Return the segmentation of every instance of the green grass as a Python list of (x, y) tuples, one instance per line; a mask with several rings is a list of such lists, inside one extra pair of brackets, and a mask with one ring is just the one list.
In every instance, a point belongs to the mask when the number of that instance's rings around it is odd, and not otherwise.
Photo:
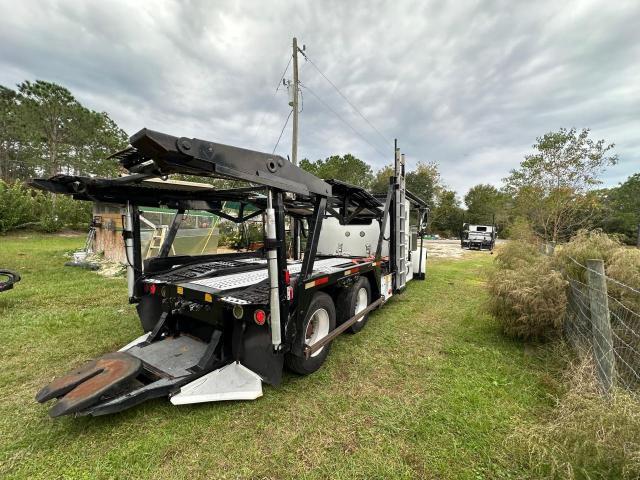
[(0, 237), (0, 268), (18, 269), (24, 278), (14, 290), (0, 294), (0, 330), (0, 477), (10, 478), (518, 478), (528, 475), (521, 461), (511, 458), (508, 437), (521, 422), (530, 422), (551, 411), (554, 382), (550, 380), (544, 355), (525, 354), (523, 344), (504, 339), (495, 321), (484, 312), (484, 273), (492, 258), (485, 253), (462, 260), (429, 262), (427, 282), (411, 282), (406, 291), (371, 316), (367, 327), (356, 336), (342, 335), (334, 344), (326, 365), (311, 377), (286, 376), (281, 388), (265, 387), (264, 396), (256, 401), (174, 407), (166, 399), (151, 401), (120, 414), (106, 417), (49, 419), (46, 407), (35, 403), (34, 393), (52, 377), (85, 360), (115, 349), (142, 333), (133, 307), (127, 304), (125, 279), (105, 279), (92, 272), (64, 267), (65, 253), (81, 247), (83, 237), (28, 235)]

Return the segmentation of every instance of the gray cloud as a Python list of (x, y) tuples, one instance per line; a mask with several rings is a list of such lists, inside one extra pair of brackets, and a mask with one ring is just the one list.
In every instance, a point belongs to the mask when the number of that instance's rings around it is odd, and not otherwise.
[[(529, 151), (537, 136), (562, 126), (591, 127), (595, 136), (615, 143), (621, 162), (605, 174), (605, 183), (612, 185), (638, 170), (640, 155), (640, 32), (640, 2), (573, 1), (510, 2), (504, 1), (420, 2), (307, 2), (119, 2), (45, 1), (0, 2), (0, 83), (10, 86), (28, 78), (61, 82), (89, 107), (107, 112), (130, 134), (145, 126), (181, 135), (195, 136), (267, 151), (272, 150), (289, 110), (285, 91), (273, 92), (289, 57), (291, 35), (296, 34), (310, 56), (388, 139), (397, 137), (412, 166), (418, 161), (438, 161), (445, 182), (462, 193), (478, 182), (498, 183)], [(353, 152), (377, 168), (391, 162), (392, 145), (371, 129), (309, 64), (301, 64), (305, 108), (301, 116), (300, 157), (319, 158), (336, 153)], [(368, 140), (368, 144), (313, 97), (312, 91)], [(285, 156), (289, 151), (290, 134), (288, 128), (277, 150)]]

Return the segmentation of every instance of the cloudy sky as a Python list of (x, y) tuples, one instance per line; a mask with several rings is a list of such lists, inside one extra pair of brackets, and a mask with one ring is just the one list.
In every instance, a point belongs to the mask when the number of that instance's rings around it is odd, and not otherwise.
[[(286, 91), (275, 89), (291, 54), (291, 37), (296, 35), (312, 61), (375, 126), (375, 130), (356, 113), (310, 63), (301, 60), (304, 105), (300, 125), (300, 157), (315, 159), (351, 151), (377, 169), (392, 161), (392, 138), (397, 137), (411, 167), (418, 161), (437, 161), (445, 183), (463, 194), (472, 185), (485, 182), (497, 184), (529, 152), (536, 136), (561, 127), (591, 127), (594, 136), (614, 143), (621, 162), (606, 173), (605, 184), (613, 185), (640, 169), (640, 2), (636, 0), (574, 1), (357, 1), (272, 2), (268, 1), (23, 1), (0, 0), (0, 83), (8, 87), (26, 79), (55, 81), (69, 88), (85, 106), (108, 113), (130, 135), (144, 126), (180, 136), (190, 136), (272, 152), (289, 111)], [(290, 152), (290, 123), (276, 151), (284, 156)]]

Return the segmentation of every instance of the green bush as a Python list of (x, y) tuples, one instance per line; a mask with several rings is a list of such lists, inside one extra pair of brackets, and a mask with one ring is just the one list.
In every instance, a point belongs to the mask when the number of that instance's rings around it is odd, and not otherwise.
[(27, 189), (19, 183), (8, 184), (0, 180), (0, 233), (4, 233), (19, 228), (23, 228), (29, 226), (34, 226), (37, 221), (35, 213), (37, 209), (37, 201), (35, 196)]
[(87, 227), (91, 217), (91, 202), (77, 201), (70, 197), (65, 195), (54, 195), (39, 193), (38, 229), (47, 232), (55, 232), (65, 228), (70, 228), (83, 229)]
[(55, 195), (34, 190), (18, 182), (10, 184), (0, 181), (0, 234), (23, 228), (31, 228), (47, 232), (54, 232), (66, 228), (86, 229), (90, 220), (92, 206), (90, 202), (77, 201), (65, 195)]
[(540, 238), (535, 233), (530, 223), (525, 218), (517, 217), (513, 222), (506, 227), (507, 228), (498, 234), (502, 238), (507, 238), (513, 240), (517, 240), (534, 244), (540, 244)]

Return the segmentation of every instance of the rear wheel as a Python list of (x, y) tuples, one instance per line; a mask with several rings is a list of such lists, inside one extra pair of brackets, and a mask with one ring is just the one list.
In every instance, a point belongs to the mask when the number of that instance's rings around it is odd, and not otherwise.
[[(300, 334), (304, 336), (303, 343), (309, 346), (313, 345), (326, 336), (336, 327), (336, 313), (333, 301), (330, 296), (322, 292), (317, 292), (312, 299), (303, 322)], [(328, 356), (331, 345), (329, 344), (324, 346), (312, 354), (309, 358), (301, 357), (291, 354), (285, 355), (285, 361), (288, 368), (297, 373), (304, 375), (312, 373), (320, 368)]]
[[(360, 277), (349, 287), (343, 288), (338, 296), (337, 307), (337, 315), (338, 323), (342, 324), (365, 309), (371, 302), (371, 288), (368, 279), (364, 277)], [(357, 333), (364, 327), (368, 319), (367, 313), (347, 329), (351, 333)]]

